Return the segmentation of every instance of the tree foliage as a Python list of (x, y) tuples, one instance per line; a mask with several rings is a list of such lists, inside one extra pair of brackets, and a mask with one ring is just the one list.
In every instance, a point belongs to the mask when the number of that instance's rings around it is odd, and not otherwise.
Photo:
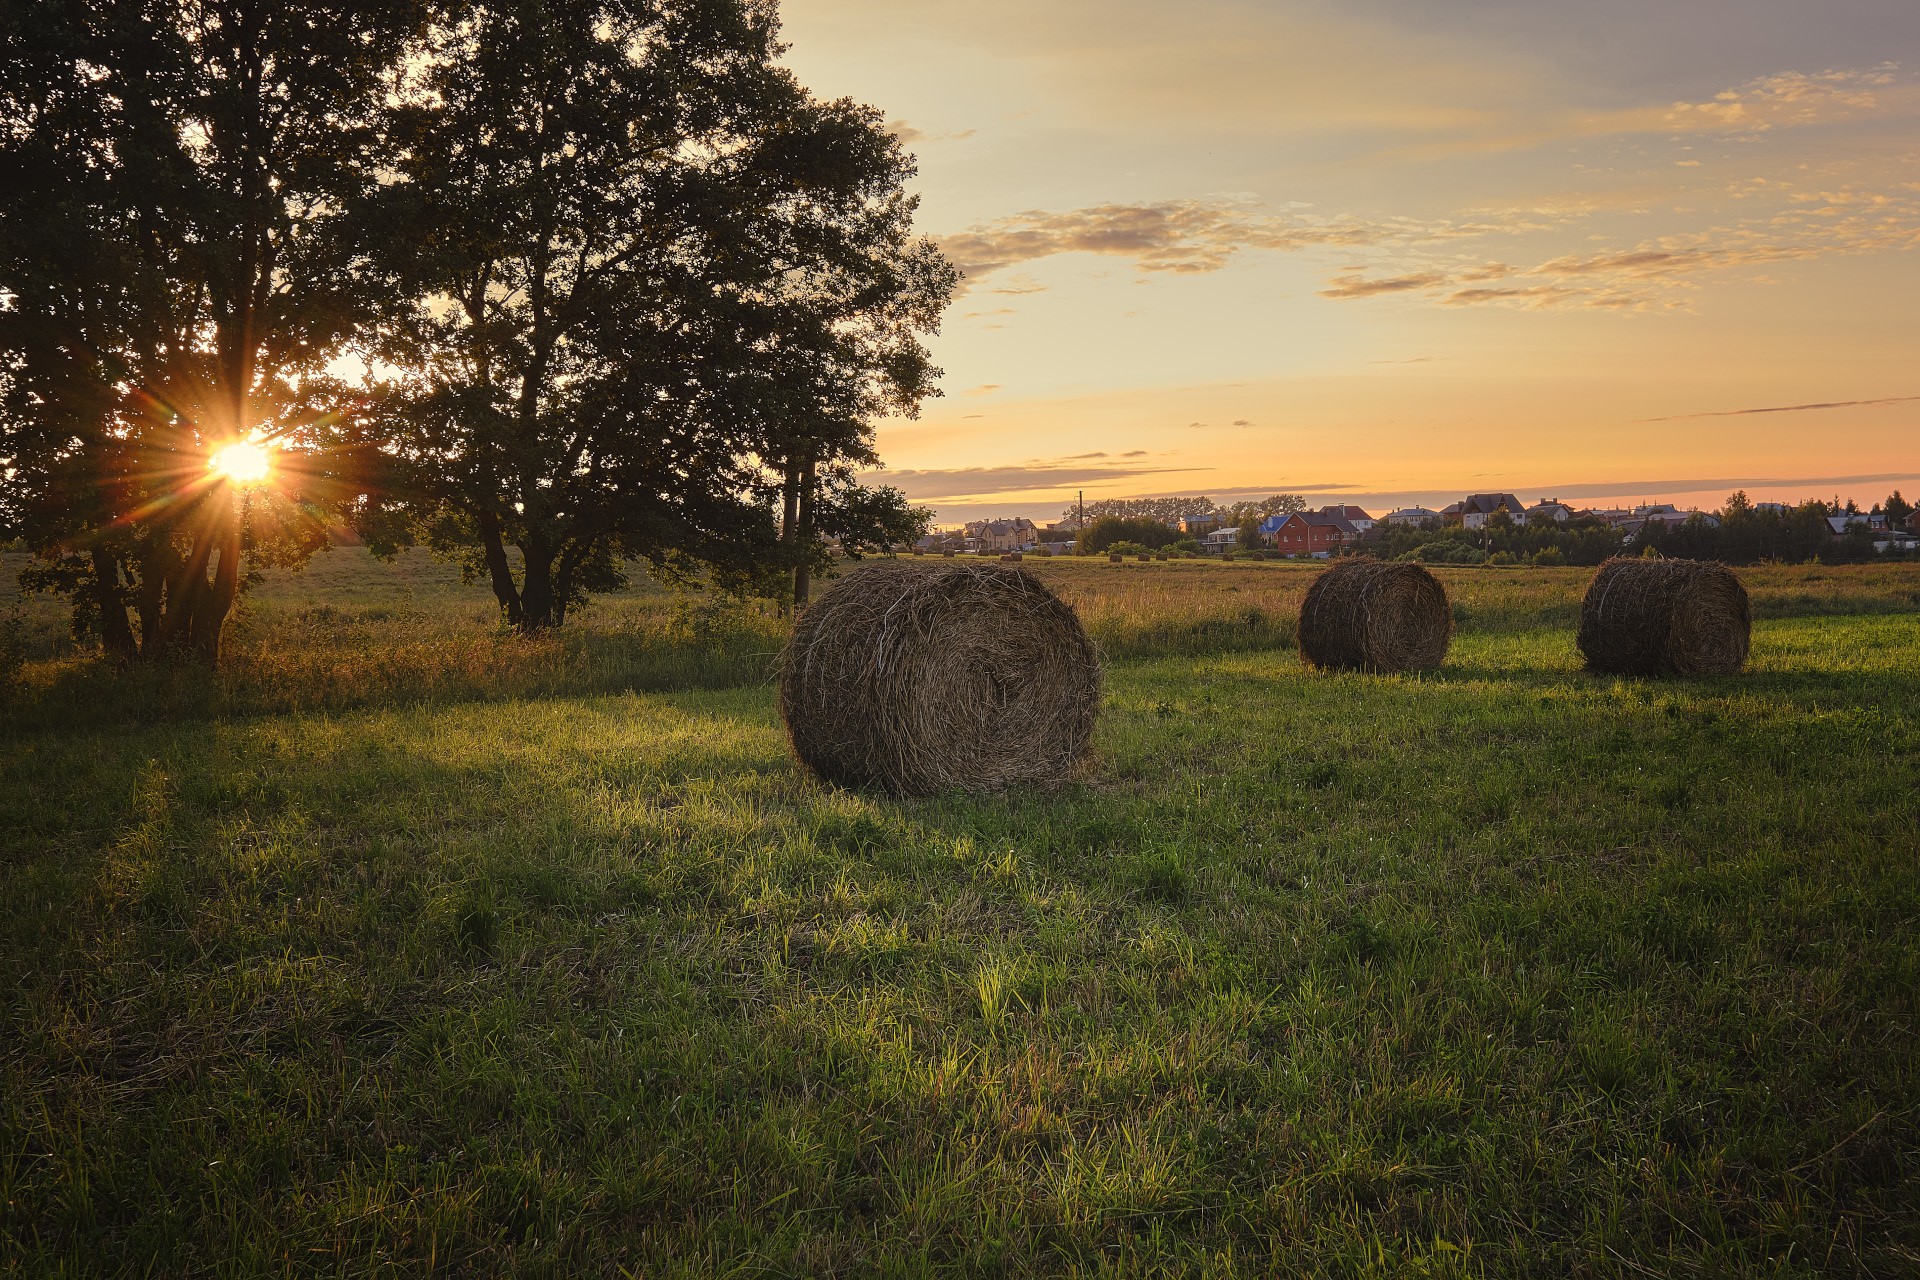
[[(895, 493), (859, 491), (852, 470), (873, 461), (870, 421), (881, 412), (912, 413), (937, 376), (917, 335), (934, 328), (955, 276), (931, 245), (911, 237), (910, 162), (870, 108), (812, 99), (780, 65), (771, 7), (746, 0), (652, 3), (501, 1), (466, 5), (438, 26), (391, 119), (404, 159), (383, 201), (389, 234), (380, 251), (405, 289), (388, 327), (390, 360), (408, 371), (391, 389), (379, 430), (394, 457), (394, 499), (369, 507), (368, 524), (402, 506), (437, 547), (461, 552), (490, 582), (506, 619), (527, 629), (555, 625), (591, 592), (620, 585), (624, 560), (641, 557), (669, 575), (708, 566), (729, 582), (763, 582), (769, 566), (815, 564), (825, 533), (857, 543), (909, 536), (920, 524)], [(517, 580), (506, 547), (520, 551)]]
[[(1282, 493), (1256, 501), (1243, 501), (1221, 506), (1208, 496), (1141, 498), (1108, 498), (1085, 504), (1084, 509), (1088, 523), (1106, 516), (1134, 519), (1148, 519), (1172, 526), (1185, 517), (1217, 517), (1225, 524), (1237, 524), (1250, 513), (1257, 518), (1307, 510), (1309, 504), (1303, 495)], [(1079, 519), (1081, 506), (1076, 504), (1063, 511), (1062, 519), (1069, 521)]]
[[(341, 388), (324, 370), (350, 331), (367, 319), (379, 289), (354, 231), (356, 207), (376, 181), (375, 106), (419, 13), (407, 0), (347, 4), (310, 0), (232, 0), (218, 4), (74, 0), (8, 7), (0, 22), (0, 335), (0, 517), (41, 559), (24, 582), (71, 596), (77, 630), (95, 632), (118, 657), (186, 652), (213, 659), (236, 594), (261, 566), (301, 563), (324, 543), (319, 509), (343, 497), (353, 455), (336, 447)], [(208, 470), (214, 449), (262, 433), (285, 445), (280, 485), (244, 495)]]
[(1128, 543), (1152, 550), (1163, 549), (1182, 535), (1161, 521), (1146, 517), (1125, 517), (1106, 515), (1092, 521), (1077, 541), (1077, 551), (1082, 554), (1104, 553), (1119, 543)]

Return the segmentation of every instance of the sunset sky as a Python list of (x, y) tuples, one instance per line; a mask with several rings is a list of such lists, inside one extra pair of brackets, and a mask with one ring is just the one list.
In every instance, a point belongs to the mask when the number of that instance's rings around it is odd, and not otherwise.
[(785, 0), (789, 62), (817, 94), (853, 96), (881, 108), (920, 159), (921, 225), (967, 273), (935, 348), (947, 392), (916, 421), (883, 426), (881, 475), (950, 523), (991, 514), (1055, 518), (1079, 488), (1089, 497), (1203, 492), (1222, 500), (1289, 489), (1381, 510), (1488, 489), (1595, 502), (1656, 498), (1714, 506), (1735, 486), (1770, 499), (1852, 494), (1865, 502), (1920, 485), (1920, 8), (1908, 0), (1345, 0), (1337, 5), (1283, 0)]

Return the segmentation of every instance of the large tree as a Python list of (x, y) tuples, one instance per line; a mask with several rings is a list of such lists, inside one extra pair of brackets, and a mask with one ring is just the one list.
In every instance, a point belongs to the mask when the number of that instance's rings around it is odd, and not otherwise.
[[(299, 563), (325, 542), (315, 504), (339, 497), (337, 457), (320, 448), (335, 432), (339, 387), (323, 371), (380, 291), (351, 227), (377, 173), (376, 108), (420, 18), (412, 0), (53, 0), (8, 6), (0, 17), (0, 467), (9, 522), (43, 560), (28, 583), (71, 595), (78, 629), (95, 631), (113, 655), (217, 654), (223, 626), (246, 576), (266, 563)], [(209, 465), (226, 446), (263, 437), (288, 447), (274, 483), (243, 493), (239, 469)]]
[[(900, 188), (911, 167), (870, 109), (813, 100), (780, 65), (773, 6), (753, 0), (495, 0), (462, 6), (434, 32), (392, 115), (393, 136), (404, 153), (387, 193), (385, 257), (412, 299), (389, 325), (389, 361), (408, 370), (387, 403), (394, 497), (438, 548), (459, 554), (490, 583), (506, 620), (526, 630), (556, 625), (592, 591), (618, 585), (625, 560), (642, 557), (668, 573), (708, 568), (742, 583), (800, 555), (807, 491), (815, 527), (832, 501), (852, 519), (875, 504), (840, 483), (845, 464), (867, 460), (867, 422), (877, 407), (910, 412), (933, 377), (915, 335), (935, 321), (953, 278), (935, 252), (909, 235), (913, 204)], [(783, 489), (795, 493), (784, 553), (775, 513)]]

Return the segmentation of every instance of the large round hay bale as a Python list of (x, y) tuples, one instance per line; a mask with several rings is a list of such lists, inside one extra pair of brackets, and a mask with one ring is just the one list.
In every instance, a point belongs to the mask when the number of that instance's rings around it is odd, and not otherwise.
[(1576, 641), (1590, 672), (1639, 676), (1669, 674), (1693, 675), (1730, 674), (1743, 669), (1750, 647), (1751, 613), (1748, 595), (1737, 575), (1723, 565), (1689, 560), (1615, 557), (1602, 564), (1589, 585), (1583, 601)]
[(1298, 632), (1302, 658), (1314, 667), (1380, 672), (1438, 668), (1449, 650), (1453, 624), (1450, 605), (1444, 586), (1421, 565), (1364, 559), (1340, 560), (1316, 578), (1303, 601)]
[(1075, 613), (1026, 569), (973, 560), (936, 568), (891, 561), (849, 573), (804, 611), (782, 658), (779, 706), (795, 753), (808, 768), (827, 781), (850, 787), (875, 787), (906, 796), (1063, 780), (1087, 751), (1100, 699), (1101, 673), (1097, 655)]

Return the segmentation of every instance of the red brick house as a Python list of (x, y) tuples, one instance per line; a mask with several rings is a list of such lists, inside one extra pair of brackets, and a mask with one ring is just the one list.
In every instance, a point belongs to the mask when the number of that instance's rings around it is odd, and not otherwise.
[(1360, 540), (1361, 532), (1351, 521), (1342, 516), (1313, 512), (1291, 514), (1270, 533), (1274, 547), (1283, 554), (1324, 556)]

